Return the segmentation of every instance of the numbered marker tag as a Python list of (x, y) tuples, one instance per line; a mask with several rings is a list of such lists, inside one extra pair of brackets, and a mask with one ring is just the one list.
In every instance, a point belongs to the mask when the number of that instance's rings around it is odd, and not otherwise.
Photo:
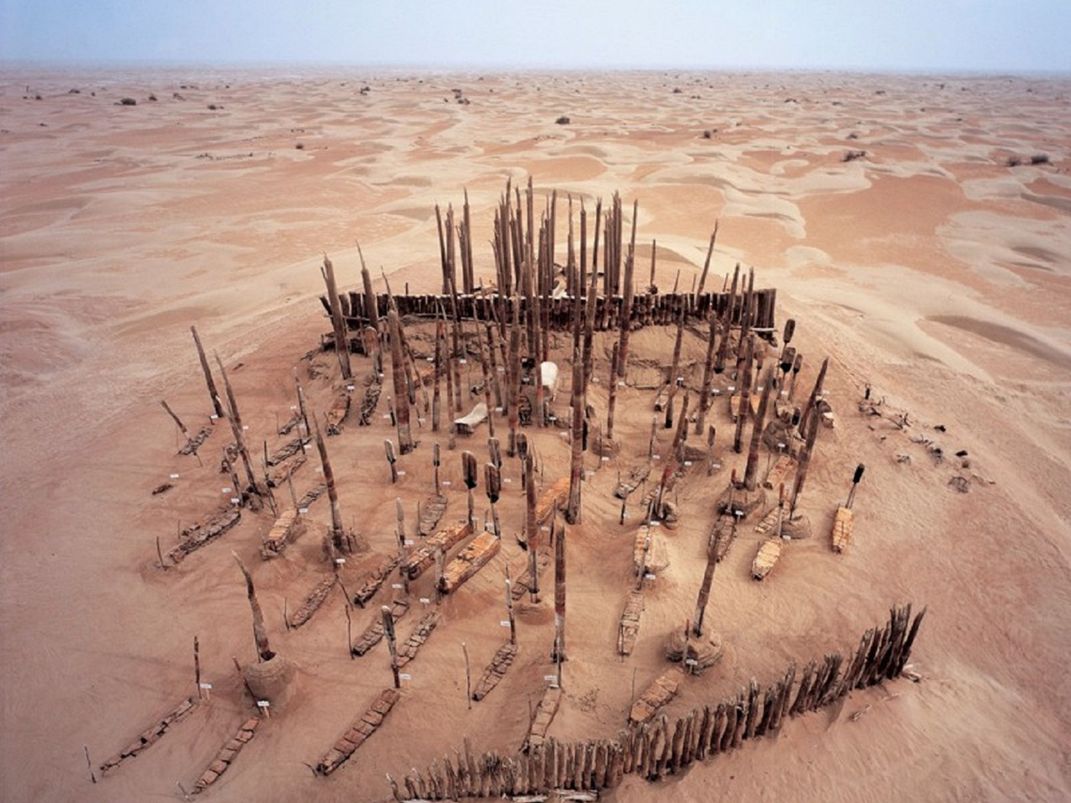
[(231, 497), (230, 502), (235, 505), (239, 505), (241, 501), (240, 497)]
[(262, 711), (266, 711), (270, 706), (270, 701), (264, 700), (258, 700), (256, 704)]
[(617, 387), (621, 388), (625, 387), (625, 382), (619, 380), (617, 383)]
[(500, 622), (500, 626), (505, 627), (509, 627), (511, 623), (507, 620), (501, 620)]
[(498, 406), (494, 408), (494, 409), (496, 413), (502, 413), (504, 409), (503, 407), (499, 406)]
[(656, 575), (653, 573), (648, 572), (644, 574), (644, 579), (652, 581), (656, 579)]
[(215, 414), (211, 414), (213, 415), (210, 415), (210, 420), (214, 420), (213, 421), (217, 420), (219, 416)]
[(406, 471), (401, 469), (397, 471), (397, 475), (400, 476), (404, 476), (406, 475)]
[(290, 408), (288, 408), (292, 411), (296, 411), (298, 410), (298, 406), (296, 405), (290, 405)]
[(211, 683), (201, 682), (198, 687), (203, 690), (210, 691), (213, 687)]
[(303, 515), (307, 514), (309, 509), (307, 507), (303, 507), (298, 510), (299, 514)]
[(410, 681), (413, 679), (412, 678), (411, 674), (407, 673), (400, 673), (399, 675), (399, 679), (402, 680)]
[(657, 521), (652, 521), (651, 524), (652, 527), (656, 527), (661, 525), (661, 522)]
[(341, 557), (335, 559), (335, 563), (339, 566), (341, 567), (342, 566), (346, 563), (346, 559)]
[(404, 543), (406, 547), (407, 546), (412, 546), (416, 543), (411, 539), (405, 539)]
[(302, 444), (302, 450), (307, 451), (311, 448), (311, 444)]
[(467, 359), (463, 358), (462, 358), (458, 360), (459, 364), (463, 365), (467, 364)]
[(544, 678), (545, 681), (551, 683), (556, 683), (557, 679), (557, 675), (545, 675)]
[(660, 455), (658, 454), (654, 454), (652, 457), (653, 460), (660, 460)]
[(599, 378), (597, 377), (592, 377), (591, 380), (592, 383), (599, 383)]
[(544, 525), (539, 528), (543, 532), (550, 532), (550, 530), (549, 526)]
[(685, 664), (689, 666), (696, 666), (698, 662), (697, 661), (697, 660), (693, 658), (689, 658), (685, 660)]
[(346, 390), (350, 392), (352, 392), (355, 390), (355, 386), (351, 384), (347, 384), (349, 385), (346, 385)]
[(512, 478), (505, 478), (504, 477), (503, 482), (508, 483), (512, 483)]
[(607, 462), (611, 459), (607, 456), (603, 456), (600, 458), (601, 462)]
[(730, 385), (727, 389), (728, 392), (731, 393), (735, 392), (736, 389), (734, 385)]
[(178, 479), (180, 475), (177, 473), (171, 473), (169, 476), (170, 479)]
[(392, 589), (399, 590), (403, 588), (403, 585), (400, 583), (392, 583), (391, 586)]
[(567, 440), (569, 436), (568, 433), (562, 432), (560, 434), (559, 432), (559, 437), (563, 439), (563, 440)]
[(418, 423), (421, 425), (425, 424), (427, 419), (423, 417), (418, 417)]
[(221, 493), (227, 494), (232, 493), (232, 489), (229, 487), (225, 487), (221, 489)]
[(243, 425), (242, 427), (243, 431), (245, 431), (249, 429), (249, 426), (247, 425)]
[(429, 598), (423, 597), (419, 599), (419, 603), (426, 605), (430, 604), (431, 600)]
[(442, 480), (442, 485), (449, 487), (452, 483), (448, 480)]
[(501, 366), (497, 366), (495, 370), (499, 373), (505, 373), (505, 368)]
[(686, 467), (690, 467), (693, 465), (692, 461), (684, 461), (684, 466)]
[(388, 414), (384, 414), (381, 416), (385, 419), (390, 419), (390, 415), (388, 412)]

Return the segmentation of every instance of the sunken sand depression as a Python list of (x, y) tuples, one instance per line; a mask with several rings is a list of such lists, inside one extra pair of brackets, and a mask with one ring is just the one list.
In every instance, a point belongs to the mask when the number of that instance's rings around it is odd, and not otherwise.
[[(1071, 177), (1071, 85), (1060, 79), (659, 73), (517, 75), (7, 72), (0, 86), (3, 486), (0, 785), (7, 800), (146, 800), (219, 776), (202, 794), (218, 800), (391, 800), (390, 773), (404, 799), (466, 750), (503, 759), (489, 784), (518, 783), (521, 766), (612, 799), (1058, 800), (1070, 798), (1071, 688), (1065, 665), (1071, 650)], [(590, 271), (596, 203), (620, 192), (621, 284), (635, 222), (635, 320), (608, 444), (610, 359), (621, 332), (610, 312), (593, 334), (580, 524), (555, 516), (567, 567), (561, 692), (549, 691), (555, 633), (555, 538), (535, 525), (539, 602), (521, 592), (514, 603), (517, 649), (498, 683), (478, 702), (467, 702), (464, 641), (474, 690), (508, 636), (504, 570), (523, 593), (527, 501), (506, 415), (492, 419), (501, 446), (500, 543), (484, 537), (488, 422), (450, 440), (449, 423), (485, 400), (480, 352), (488, 331), (467, 316), (460, 325), (462, 414), (448, 408), (445, 362), (455, 343), (446, 325), (438, 433), (423, 405), (432, 392), (435, 320), (405, 313), (401, 384), (419, 376), (409, 416), (415, 449), (404, 454), (387, 403), (398, 398), (387, 334), (379, 404), (359, 425), (373, 359), (354, 351), (352, 394), (341, 378), (320, 264), (332, 260), (346, 337), (363, 349), (360, 242), (387, 333), (384, 273), (403, 313), (443, 290), (435, 204), (462, 225), (462, 187), (469, 194), (473, 282), (495, 282), (494, 219), (507, 178), (520, 190), (521, 236), (527, 236), (527, 177), (533, 176), (535, 245), (550, 193), (557, 191), (554, 263), (568, 265), (568, 196), (578, 261), (583, 199)], [(264, 487), (263, 457), (306, 435), (296, 417), (295, 370), (334, 471), (345, 560), (335, 584), (323, 544), (333, 525), (328, 493), (308, 501), (295, 538), (264, 546), (276, 520), (265, 496), (239, 493), (220, 463), (235, 431), (214, 413), (188, 327), (196, 325), (224, 407), (228, 402), (217, 351), (238, 407), (255, 484)], [(755, 489), (733, 491), (742, 520), (720, 517), (733, 471), (744, 482), (754, 422), (744, 421), (737, 453), (729, 387), (741, 388), (742, 288), (727, 302), (735, 264), (777, 295), (754, 341), (752, 384), (778, 365), (788, 319), (802, 366), (767, 401), (764, 423), (782, 422), (783, 441), (756, 444)], [(467, 580), (437, 601), (435, 555), (406, 591), (395, 567), (362, 606), (348, 606), (398, 554), (395, 498), (401, 498), (409, 553), (426, 546), (416, 514), (435, 515), (432, 456), (438, 443), (444, 508), (438, 532), (468, 518), (463, 452), (476, 458), (475, 526), (445, 553), (443, 575)], [(517, 423), (533, 457), (537, 512), (571, 471), (572, 333), (560, 321), (547, 327), (547, 355), (560, 369), (548, 427)], [(796, 507), (811, 536), (771, 543), (780, 482), (760, 492), (784, 442), (789, 499), (806, 442), (790, 426), (796, 406), (803, 415), (825, 358), (812, 455)], [(314, 428), (311, 446), (270, 467), (280, 517), (294, 507), (285, 472), (298, 498), (324, 483)], [(712, 374), (713, 452), (693, 419), (676, 450), (682, 404), (698, 411), (712, 319), (716, 362), (727, 327), (725, 370)], [(906, 658), (905, 617), (893, 616), (886, 661), (856, 660), (861, 637), (905, 603), (927, 611)], [(859, 463), (866, 467), (853, 499), (853, 541), (836, 554), (831, 533)], [(251, 574), (272, 659), (258, 662), (245, 581), (231, 551)], [(395, 700), (388, 639), (372, 644), (383, 604), (394, 612), (401, 692)], [(712, 539), (724, 555), (712, 577), (700, 636), (683, 637), (695, 617)], [(233, 507), (241, 518), (199, 548), (191, 526)], [(343, 740), (371, 709), (383, 723), (343, 761)], [(192, 434), (209, 430), (196, 456), (175, 454), (186, 440), (158, 402), (164, 399)], [(660, 386), (671, 372), (680, 306), (686, 309), (672, 406)], [(624, 525), (615, 487), (649, 464), (652, 471), (627, 499)], [(654, 284), (666, 302), (660, 319), (648, 312), (652, 240), (657, 240)], [(716, 220), (718, 232), (702, 303), (693, 297)], [(666, 658), (668, 648), (714, 664), (694, 674)], [(277, 701), (261, 719), (231, 657), (252, 687)], [(296, 629), (305, 601), (326, 577), (326, 598)], [(816, 694), (827, 654), (845, 659)], [(196, 701), (193, 638), (208, 696)], [(489, 338), (504, 368), (512, 345), (495, 333)], [(527, 411), (539, 409), (534, 385), (519, 384)], [(229, 454), (240, 487), (249, 485), (241, 455)], [(455, 244), (457, 292), (464, 295), (462, 248)], [(99, 770), (129, 745), (134, 754), (104, 774)], [(466, 579), (463, 551), (485, 565)], [(575, 751), (593, 739), (588, 773)], [(383, 449), (394, 446), (396, 484)]]

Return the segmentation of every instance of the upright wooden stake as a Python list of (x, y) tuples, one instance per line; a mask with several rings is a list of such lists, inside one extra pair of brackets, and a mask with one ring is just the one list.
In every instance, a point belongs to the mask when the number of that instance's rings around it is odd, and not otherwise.
[(244, 439), (244, 428), (242, 424), (235, 397), (226, 372), (217, 352), (214, 355), (221, 373), (227, 398), (228, 414), (232, 430), (246, 473), (252, 494), (260, 494), (260, 489), (256, 480), (250, 456)]
[(391, 476), (392, 485), (396, 483), (398, 478), (398, 473), (396, 465), (397, 458), (396, 457), (393, 442), (389, 439), (384, 439), (385, 458), (388, 463)]
[(709, 545), (707, 553), (707, 563), (697, 599), (696, 609), (693, 618), (692, 634), (699, 638), (702, 634), (702, 628), (716, 566), (718, 554), (722, 537), (722, 530), (718, 528), (713, 542)]
[(704, 432), (706, 415), (710, 405), (711, 388), (714, 372), (715, 348), (717, 329), (716, 323), (717, 315), (712, 311), (709, 317), (709, 331), (707, 349), (704, 361), (704, 367), (695, 432), (698, 436)]
[(485, 491), (490, 504), (494, 533), (496, 537), (501, 538), (501, 529), (497, 510), (495, 506), (500, 496), (501, 488), (501, 476), (499, 467), (492, 463), (487, 463), (485, 466)]
[(397, 424), (399, 450), (402, 455), (409, 454), (415, 447), (410, 428), (410, 413), (401, 338), (401, 326), (397, 310), (392, 304), (388, 312), (388, 324), (390, 333), (392, 372)]
[(807, 430), (804, 446), (800, 455), (794, 480), (789, 511), (790, 521), (796, 510), (799, 496), (803, 488), (819, 426), (818, 416), (813, 416)]
[(224, 411), (209, 365), (204, 349), (195, 326), (191, 326), (190, 328), (206, 383), (212, 402), (215, 417), (220, 418), (224, 417)]
[(752, 337), (747, 340), (743, 350), (743, 369), (742, 374), (738, 374), (737, 380), (740, 397), (733, 447), (734, 451), (738, 454), (742, 453), (744, 424), (751, 413), (750, 393), (752, 372), (752, 364), (754, 349), (754, 338)]
[(566, 558), (565, 553), (566, 529), (564, 525), (556, 532), (555, 543), (555, 643), (551, 658), (559, 663), (558, 677), (559, 685), (561, 681), (560, 663), (565, 660), (566, 573)]
[(435, 494), (440, 496), (440, 483), (439, 470), (441, 462), (440, 457), (440, 446), (438, 442), (433, 445), (433, 453), (432, 460), (434, 471), (434, 484)]
[(381, 615), (383, 626), (384, 635), (387, 640), (390, 656), (390, 664), (392, 672), (394, 684), (394, 688), (400, 688), (400, 680), (394, 620), (389, 606), (381, 606)]
[(437, 318), (435, 328), (435, 339), (433, 381), (432, 422), (432, 432), (440, 432), (441, 392), (442, 354), (442, 344), (445, 337), (445, 324)]
[(714, 229), (710, 239), (708, 250), (701, 275), (700, 276), (698, 287), (695, 294), (695, 300), (697, 304), (699, 299), (702, 294), (710, 265), (711, 259), (715, 244), (718, 231), (719, 221), (716, 220)]
[(768, 369), (763, 380), (764, 384), (759, 407), (753, 426), (744, 478), (745, 487), (750, 491), (754, 491), (756, 487), (756, 479), (759, 460), (759, 446), (765, 423), (770, 394), (776, 383), (775, 372)]
[(508, 616), (510, 632), (510, 644), (516, 644), (516, 628), (513, 603), (512, 586), (512, 582), (509, 573), (508, 564), (506, 568), (505, 589), (505, 598)]
[(324, 254), (322, 273), (325, 281), (335, 341), (335, 349), (340, 366), (342, 377), (347, 380), (352, 377), (349, 355), (348, 338), (346, 332), (346, 324), (343, 316), (332, 261)]
[(806, 431), (808, 424), (808, 420), (815, 411), (816, 405), (822, 394), (825, 376), (828, 368), (829, 358), (824, 359), (814, 386), (802, 414), (800, 422), (800, 433), (802, 434)]
[(678, 323), (671, 367), (667, 380), (669, 384), (669, 389), (666, 401), (666, 412), (664, 426), (668, 430), (673, 427), (673, 416), (675, 396), (678, 388), (683, 382), (678, 380), (684, 379), (678, 376), (685, 318), (685, 309), (682, 303), (678, 313)]
[(235, 551), (231, 552), (245, 579), (247, 594), (252, 613), (254, 638), (259, 661), (269, 661), (275, 654), (270, 648), (262, 612), (256, 594), (252, 578), (249, 572)]
[(469, 656), (465, 642), (461, 642), (461, 645), (464, 657), (466, 680), (466, 694), (467, 706), (471, 711), (472, 705), (471, 674)]
[(539, 598), (537, 562), (536, 558), (540, 539), (536, 516), (536, 485), (532, 455), (530, 451), (524, 457), (525, 474), (527, 478), (526, 485), (526, 522), (525, 526), (526, 546), (528, 552), (530, 580), (529, 586), (532, 603), (537, 603)]
[(610, 371), (608, 393), (609, 393), (608, 402), (606, 439), (612, 442), (613, 436), (614, 416), (618, 382), (618, 373), (617, 364), (620, 358), (620, 342), (616, 342), (613, 346), (610, 364)]
[(162, 400), (159, 402), (163, 408), (173, 420), (182, 434), (188, 438), (188, 430), (180, 419), (169, 406), (166, 401)]
[[(313, 417), (314, 434), (329, 498), (332, 520), (332, 527), (331, 542), (336, 550), (340, 552), (349, 552), (335, 481), (325, 444), (317, 420)], [(331, 555), (332, 560), (335, 555)]]
[(203, 695), (201, 684), (201, 673), (199, 657), (199, 643), (198, 636), (195, 635), (193, 643), (194, 664), (195, 672), (195, 686), (198, 698), (198, 699), (202, 699)]

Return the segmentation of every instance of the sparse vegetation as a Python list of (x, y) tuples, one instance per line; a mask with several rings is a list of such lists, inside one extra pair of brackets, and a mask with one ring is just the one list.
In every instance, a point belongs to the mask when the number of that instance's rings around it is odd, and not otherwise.
[(866, 157), (867, 153), (865, 150), (848, 150), (842, 157), (842, 162), (849, 162)]
[(567, 125), (571, 123), (571, 119), (567, 116), (563, 115), (556, 119), (555, 123), (559, 125)]
[(128, 97), (124, 97), (119, 101), (118, 105), (127, 106), (133, 106), (137, 105), (136, 99)]

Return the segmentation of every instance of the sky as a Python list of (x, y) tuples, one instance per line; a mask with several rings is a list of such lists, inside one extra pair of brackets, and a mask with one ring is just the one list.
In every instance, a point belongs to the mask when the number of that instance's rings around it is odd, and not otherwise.
[(0, 60), (59, 63), (272, 64), (333, 64), (449, 68), (630, 68), (831, 69), (896, 71), (1071, 72), (1071, 0), (616, 0), (527, 0), (453, 0), (449, 2), (418, 2), (414, 0), (64, 0), (0, 0)]

